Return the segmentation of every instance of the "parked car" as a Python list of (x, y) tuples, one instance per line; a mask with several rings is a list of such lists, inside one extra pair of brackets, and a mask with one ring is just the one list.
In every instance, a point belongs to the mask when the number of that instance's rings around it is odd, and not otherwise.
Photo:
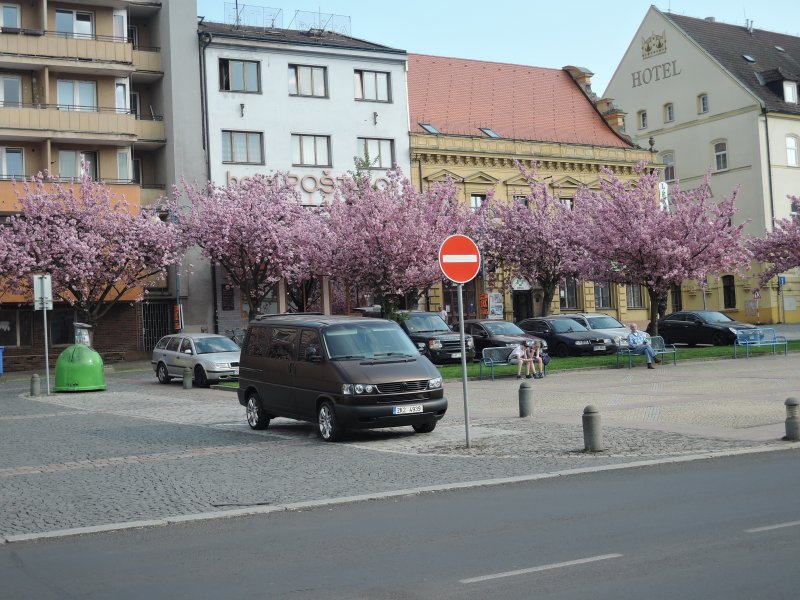
[(737, 331), (743, 329), (754, 329), (754, 325), (733, 320), (721, 312), (713, 311), (679, 311), (665, 317), (657, 323), (659, 335), (663, 337), (666, 343), (675, 344), (687, 344), (691, 346), (699, 344), (730, 345), (734, 343)]
[(589, 355), (610, 354), (616, 352), (618, 348), (610, 337), (598, 334), (589, 330), (574, 320), (552, 316), (525, 319), (517, 323), (520, 328), (529, 333), (546, 340), (552, 353), (559, 357)]
[(151, 364), (160, 383), (165, 384), (169, 383), (173, 377), (182, 378), (184, 369), (188, 367), (192, 369), (194, 383), (199, 387), (207, 387), (212, 382), (238, 378), (239, 372), (240, 348), (234, 341), (223, 335), (200, 333), (185, 333), (163, 336), (156, 345), (152, 353)]
[[(461, 361), (461, 354), (460, 335), (449, 328), (447, 324), (438, 313), (419, 311), (401, 311), (399, 323), (402, 328), (423, 354), (436, 364)], [(470, 362), (474, 360), (475, 354), (474, 342), (471, 336), (465, 336), (466, 360)]]
[[(629, 328), (625, 326), (615, 318), (604, 313), (568, 313), (570, 314), (554, 315), (552, 317), (567, 318), (572, 319), (590, 330), (595, 332), (600, 335), (610, 337), (616, 346), (623, 348), (628, 347), (627, 337), (630, 332)], [(646, 339), (651, 337), (645, 332)]]
[(242, 352), (238, 399), (245, 408), (248, 424), (253, 430), (265, 429), (273, 418), (284, 417), (317, 423), (320, 437), (325, 441), (335, 441), (348, 429), (412, 426), (417, 433), (430, 433), (447, 410), (447, 400), (444, 396), (441, 375), (426, 357), (421, 355), (397, 323), (385, 319), (301, 314), (261, 316), (250, 323)]
[(512, 322), (500, 320), (485, 319), (479, 320), (473, 319), (464, 321), (465, 334), (472, 335), (476, 356), (480, 357), (484, 348), (491, 347), (515, 347), (526, 341), (540, 341), (544, 350), (547, 350), (547, 344), (545, 340), (525, 332)]

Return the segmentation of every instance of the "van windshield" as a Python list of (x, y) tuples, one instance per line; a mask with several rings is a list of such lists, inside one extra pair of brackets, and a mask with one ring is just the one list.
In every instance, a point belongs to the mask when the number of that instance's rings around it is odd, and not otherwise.
[(383, 321), (333, 325), (323, 330), (323, 337), (329, 358), (335, 360), (375, 359), (398, 357), (419, 357), (419, 352), (409, 338), (396, 323)]

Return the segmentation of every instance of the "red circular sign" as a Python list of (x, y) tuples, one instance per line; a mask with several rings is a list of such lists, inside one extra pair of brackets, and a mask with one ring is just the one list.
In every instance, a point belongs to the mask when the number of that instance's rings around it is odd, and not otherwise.
[(479, 273), (481, 261), (480, 253), (476, 244), (471, 238), (460, 234), (449, 236), (442, 244), (439, 251), (439, 265), (444, 275), (453, 282), (461, 284), (471, 281)]

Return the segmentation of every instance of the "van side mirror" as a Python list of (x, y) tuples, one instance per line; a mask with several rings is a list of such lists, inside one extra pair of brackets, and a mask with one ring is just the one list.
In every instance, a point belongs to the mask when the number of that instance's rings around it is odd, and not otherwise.
[(187, 348), (184, 352), (185, 354), (192, 355), (193, 353), (191, 349), (189, 348)]

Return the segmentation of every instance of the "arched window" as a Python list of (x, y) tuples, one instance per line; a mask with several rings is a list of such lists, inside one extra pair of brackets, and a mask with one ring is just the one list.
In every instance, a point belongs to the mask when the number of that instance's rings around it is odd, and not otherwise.
[(728, 170), (728, 154), (727, 143), (723, 141), (714, 143), (715, 170), (719, 171)]
[(736, 293), (734, 276), (730, 275), (722, 276), (723, 297), (724, 307), (726, 309), (732, 309), (736, 308)]
[(674, 106), (671, 102), (664, 105), (664, 122), (669, 123), (674, 121)]
[(786, 143), (787, 165), (794, 167), (800, 166), (800, 164), (798, 161), (798, 137), (790, 135), (786, 137)]

